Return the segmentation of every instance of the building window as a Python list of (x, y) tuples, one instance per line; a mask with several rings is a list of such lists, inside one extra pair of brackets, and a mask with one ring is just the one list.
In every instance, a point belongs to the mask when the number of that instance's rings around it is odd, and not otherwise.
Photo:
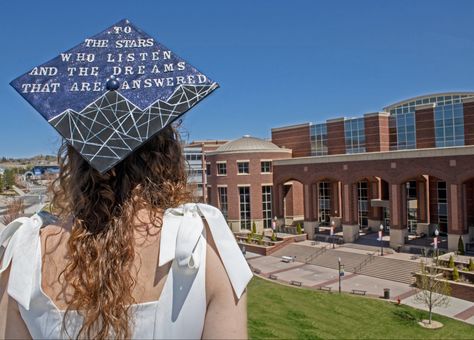
[(328, 154), (327, 141), (327, 126), (324, 122), (323, 124), (319, 124), (311, 125), (310, 129), (311, 147), (311, 156), (320, 156)]
[(249, 162), (245, 161), (246, 162), (237, 162), (238, 168), (238, 174), (249, 174)]
[(250, 193), (250, 187), (239, 187), (239, 194), (240, 216), (240, 220), (241, 228), (250, 230), (251, 226), (251, 216)]
[(447, 193), (446, 182), (442, 181), (438, 181), (437, 183), (438, 205), (438, 224), (440, 233), (444, 233), (443, 234), (447, 233), (448, 223), (448, 210)]
[(189, 161), (201, 161), (202, 159), (202, 154), (192, 153), (186, 153), (185, 156), (186, 160)]
[(407, 181), (406, 184), (407, 209), (407, 220), (408, 232), (411, 234), (417, 233), (416, 232), (418, 220), (418, 210), (417, 187), (417, 181)]
[(367, 227), (368, 225), (368, 182), (366, 181), (361, 181), (357, 183), (358, 195), (358, 222), (360, 227)]
[(330, 183), (328, 182), (321, 182), (320, 181), (318, 190), (319, 192), (318, 198), (319, 210), (319, 215), (318, 220), (319, 218), (320, 225), (325, 226), (329, 225), (330, 221)]
[(264, 228), (271, 228), (272, 226), (272, 186), (262, 186), (262, 206), (263, 218)]
[(271, 173), (272, 171), (272, 162), (270, 161), (261, 161), (261, 173)]
[(395, 125), (396, 137), (396, 145), (394, 149), (399, 150), (412, 149), (416, 149), (416, 136), (415, 117), (415, 113), (414, 108), (408, 112), (404, 113), (400, 113), (390, 117), (391, 126)]
[(435, 127), (435, 135), (436, 147), (464, 146), (464, 119), (463, 104), (452, 104), (450, 105), (437, 106), (434, 111)]
[(351, 154), (357, 153), (361, 153), (366, 151), (365, 144), (365, 129), (364, 118), (356, 118), (354, 119), (349, 119), (344, 121), (346, 151), (346, 153)]
[(227, 174), (227, 172), (226, 163), (224, 162), (219, 162), (221, 163), (217, 163), (217, 175), (223, 176)]
[(228, 206), (227, 191), (227, 187), (218, 187), (218, 191), (219, 207), (225, 219), (227, 220), (228, 216)]
[(211, 165), (210, 163), (206, 163), (206, 175), (209, 176), (211, 175)]

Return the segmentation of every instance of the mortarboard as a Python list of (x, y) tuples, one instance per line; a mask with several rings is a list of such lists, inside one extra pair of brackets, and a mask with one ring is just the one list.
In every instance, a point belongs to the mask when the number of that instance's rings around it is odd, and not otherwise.
[(10, 83), (98, 172), (104, 173), (129, 155), (133, 151), (166, 126), (170, 124), (217, 88), (219, 85), (127, 20), (122, 20), (104, 31), (90, 38), (85, 39), (82, 43), (24, 74)]

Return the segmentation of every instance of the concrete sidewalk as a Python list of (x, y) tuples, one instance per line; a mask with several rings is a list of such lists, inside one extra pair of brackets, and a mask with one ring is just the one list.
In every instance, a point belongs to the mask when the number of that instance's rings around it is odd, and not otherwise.
[[(304, 287), (315, 289), (322, 287), (330, 287), (332, 292), (337, 292), (339, 284), (338, 274), (337, 270), (299, 262), (292, 262), (288, 263), (282, 262), (280, 258), (272, 256), (259, 256), (248, 252), (246, 256), (250, 265), (259, 272), (262, 276), (267, 277), (271, 274), (277, 281), (288, 284), (291, 281), (300, 281)], [(383, 298), (384, 293), (384, 289), (390, 289), (390, 299), (396, 302), (399, 297), (402, 303), (417, 308), (427, 310), (423, 306), (414, 302), (415, 288), (407, 284), (356, 274), (345, 272), (341, 282), (341, 289), (343, 292), (352, 293), (352, 289), (365, 291), (367, 296)], [(472, 302), (450, 297), (449, 306), (445, 308), (436, 308), (435, 313), (457, 319), (474, 325), (474, 303)], [(393, 258), (401, 259), (405, 257), (406, 261), (419, 261), (398, 254), (394, 254)]]

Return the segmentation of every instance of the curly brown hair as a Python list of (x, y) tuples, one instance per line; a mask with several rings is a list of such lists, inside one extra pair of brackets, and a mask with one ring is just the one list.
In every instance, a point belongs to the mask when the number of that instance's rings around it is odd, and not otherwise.
[(135, 276), (132, 271), (135, 255), (134, 242), (134, 227), (137, 223), (138, 211), (147, 210), (152, 229), (161, 227), (161, 215), (166, 208), (178, 206), (190, 199), (186, 187), (186, 174), (182, 148), (177, 131), (169, 125), (115, 167), (103, 174), (97, 171), (70, 145), (64, 142), (57, 154), (61, 172), (52, 185), (53, 198), (52, 204), (58, 216), (64, 221), (72, 217), (72, 228), (68, 243), (68, 259), (66, 267), (60, 276), (63, 282), (71, 293), (66, 296), (67, 307), (63, 323), (64, 330), (68, 313), (76, 310), (84, 319), (77, 337), (98, 338), (127, 338), (131, 336), (132, 319), (129, 313), (130, 306), (135, 302), (132, 294), (135, 284)]

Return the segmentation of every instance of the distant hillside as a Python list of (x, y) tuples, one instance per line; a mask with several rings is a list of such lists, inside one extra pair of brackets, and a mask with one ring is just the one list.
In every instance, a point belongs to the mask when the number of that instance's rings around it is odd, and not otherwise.
[(0, 167), (6, 168), (19, 167), (27, 167), (35, 165), (52, 165), (57, 164), (57, 157), (53, 155), (37, 155), (32, 157), (26, 158), (14, 158), (0, 157)]

